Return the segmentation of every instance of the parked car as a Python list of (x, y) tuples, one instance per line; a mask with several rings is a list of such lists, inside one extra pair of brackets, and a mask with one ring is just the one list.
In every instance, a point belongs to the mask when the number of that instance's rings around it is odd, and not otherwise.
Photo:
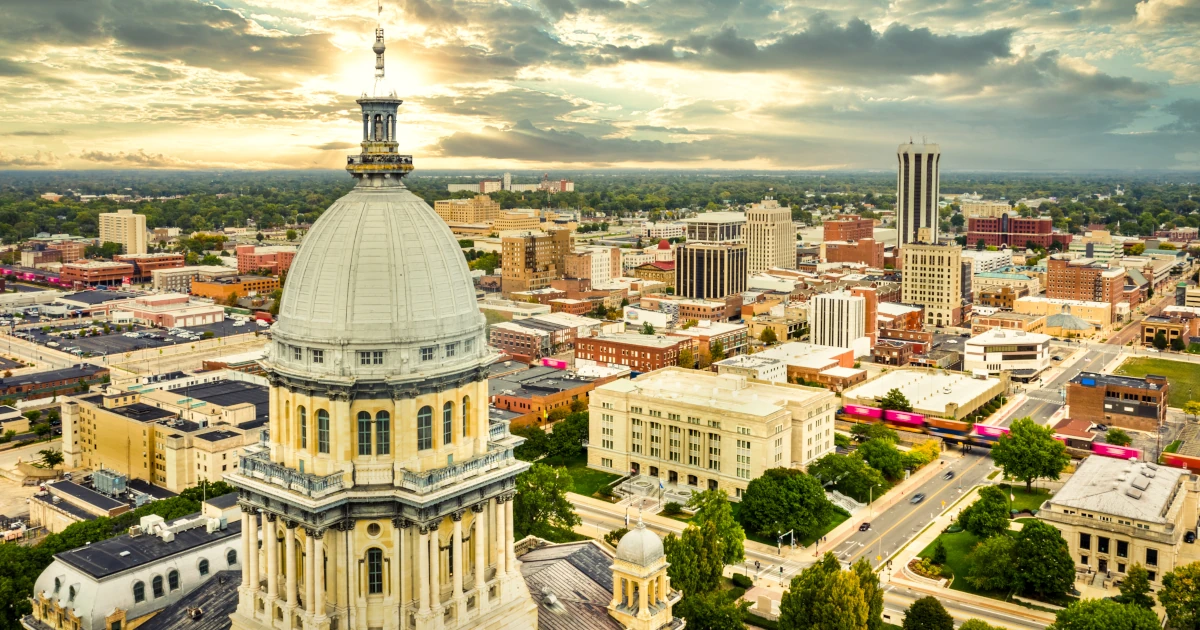
[(871, 526), (870, 522), (865, 522), (860, 525), (859, 529), (860, 533), (862, 531), (866, 531), (870, 530)]
[(1096, 430), (1101, 432), (1105, 432), (1109, 430), (1109, 426), (1102, 424), (1098, 424), (1095, 428)]
[(922, 493), (918, 493), (910, 499), (910, 503), (915, 505), (921, 503), (926, 497), (926, 495)]
[(1189, 531), (1185, 533), (1184, 542), (1190, 544), (1195, 542), (1197, 538), (1195, 531)]

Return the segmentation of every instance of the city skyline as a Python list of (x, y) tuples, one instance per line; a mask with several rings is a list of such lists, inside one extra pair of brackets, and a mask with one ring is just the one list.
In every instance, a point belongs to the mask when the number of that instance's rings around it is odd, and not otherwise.
[[(803, 6), (787, 2), (566, 0), (476, 2), (385, 2), (381, 20), (394, 47), (387, 80), (401, 99), (402, 149), (423, 156), (421, 169), (689, 168), (854, 170), (893, 168), (893, 147), (910, 139), (943, 144), (946, 170), (1193, 170), (1200, 167), (1195, 141), (1200, 135), (1200, 57), (1189, 36), (1200, 15), (1183, 0), (1096, 0), (1082, 7), (1060, 1), (978, 4), (943, 0)], [(0, 168), (340, 168), (355, 145), (345, 141), (354, 126), (354, 100), (370, 82), (370, 32), (376, 13), (369, 2), (237, 0), (211, 4), (187, 0), (134, 3), (109, 1), (69, 14), (56, 2), (9, 2), (9, 18), (0, 28)]]

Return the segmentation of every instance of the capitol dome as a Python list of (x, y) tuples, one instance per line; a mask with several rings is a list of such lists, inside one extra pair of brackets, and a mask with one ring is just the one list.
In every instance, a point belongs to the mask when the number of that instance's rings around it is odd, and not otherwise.
[(317, 220), (304, 239), (289, 271), (276, 324), (272, 329), (274, 343), (269, 360), (276, 371), (314, 377), (389, 379), (430, 376), (484, 365), (491, 358), (484, 339), (485, 321), (477, 306), (472, 278), (458, 244), (447, 226), (428, 204), (399, 183), (381, 187), (360, 185), (331, 205)]
[(624, 535), (617, 544), (616, 558), (642, 567), (649, 567), (665, 556), (664, 548), (660, 537), (646, 528), (643, 522), (639, 519), (637, 527)]

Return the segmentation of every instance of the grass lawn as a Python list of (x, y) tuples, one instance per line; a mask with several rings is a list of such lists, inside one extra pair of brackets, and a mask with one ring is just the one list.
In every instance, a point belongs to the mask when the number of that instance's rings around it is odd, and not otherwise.
[(581, 495), (591, 497), (601, 488), (620, 478), (620, 475), (609, 473), (588, 468), (585, 454), (562, 461), (556, 458), (547, 458), (538, 463), (565, 467), (572, 477), (573, 484), (572, 491)]
[(947, 564), (955, 576), (950, 587), (963, 592), (1002, 599), (1007, 593), (1003, 592), (993, 593), (977, 590), (971, 587), (964, 578), (969, 573), (970, 563), (967, 556), (980, 539), (967, 531), (955, 533), (943, 533), (918, 554), (921, 557), (932, 557), (939, 539), (945, 547), (947, 554)]
[(1023, 485), (1011, 486), (1007, 484), (1000, 484), (998, 487), (1005, 491), (1006, 494), (1013, 497), (1012, 508), (1018, 511), (1040, 509), (1043, 502), (1047, 500), (1051, 497), (1051, 493), (1046, 490), (1035, 488), (1027, 494)]
[(1150, 374), (1165, 376), (1170, 383), (1169, 405), (1178, 408), (1190, 400), (1200, 400), (1200, 367), (1193, 363), (1175, 361), (1167, 359), (1143, 357), (1132, 357), (1123, 362), (1116, 370), (1117, 374), (1141, 377)]
[(1176, 440), (1171, 442), (1168, 446), (1164, 448), (1164, 453), (1174, 453), (1178, 451), (1182, 444), (1182, 440)]

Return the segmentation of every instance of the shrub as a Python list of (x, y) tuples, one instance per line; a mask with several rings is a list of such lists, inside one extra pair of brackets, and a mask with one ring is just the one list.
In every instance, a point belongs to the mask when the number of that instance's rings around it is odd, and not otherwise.
[(944, 565), (947, 561), (947, 551), (943, 543), (939, 538), (932, 557), (933, 562), (938, 565)]
[(618, 528), (620, 529), (612, 530), (603, 536), (604, 541), (614, 547), (616, 547), (621, 539), (629, 530), (625, 528)]
[(731, 579), (734, 586), (745, 589), (750, 589), (753, 585), (753, 580), (749, 577), (743, 574), (738, 573), (734, 573)]
[(683, 513), (682, 505), (676, 502), (669, 502), (663, 505), (662, 513), (666, 515), (677, 515)]

